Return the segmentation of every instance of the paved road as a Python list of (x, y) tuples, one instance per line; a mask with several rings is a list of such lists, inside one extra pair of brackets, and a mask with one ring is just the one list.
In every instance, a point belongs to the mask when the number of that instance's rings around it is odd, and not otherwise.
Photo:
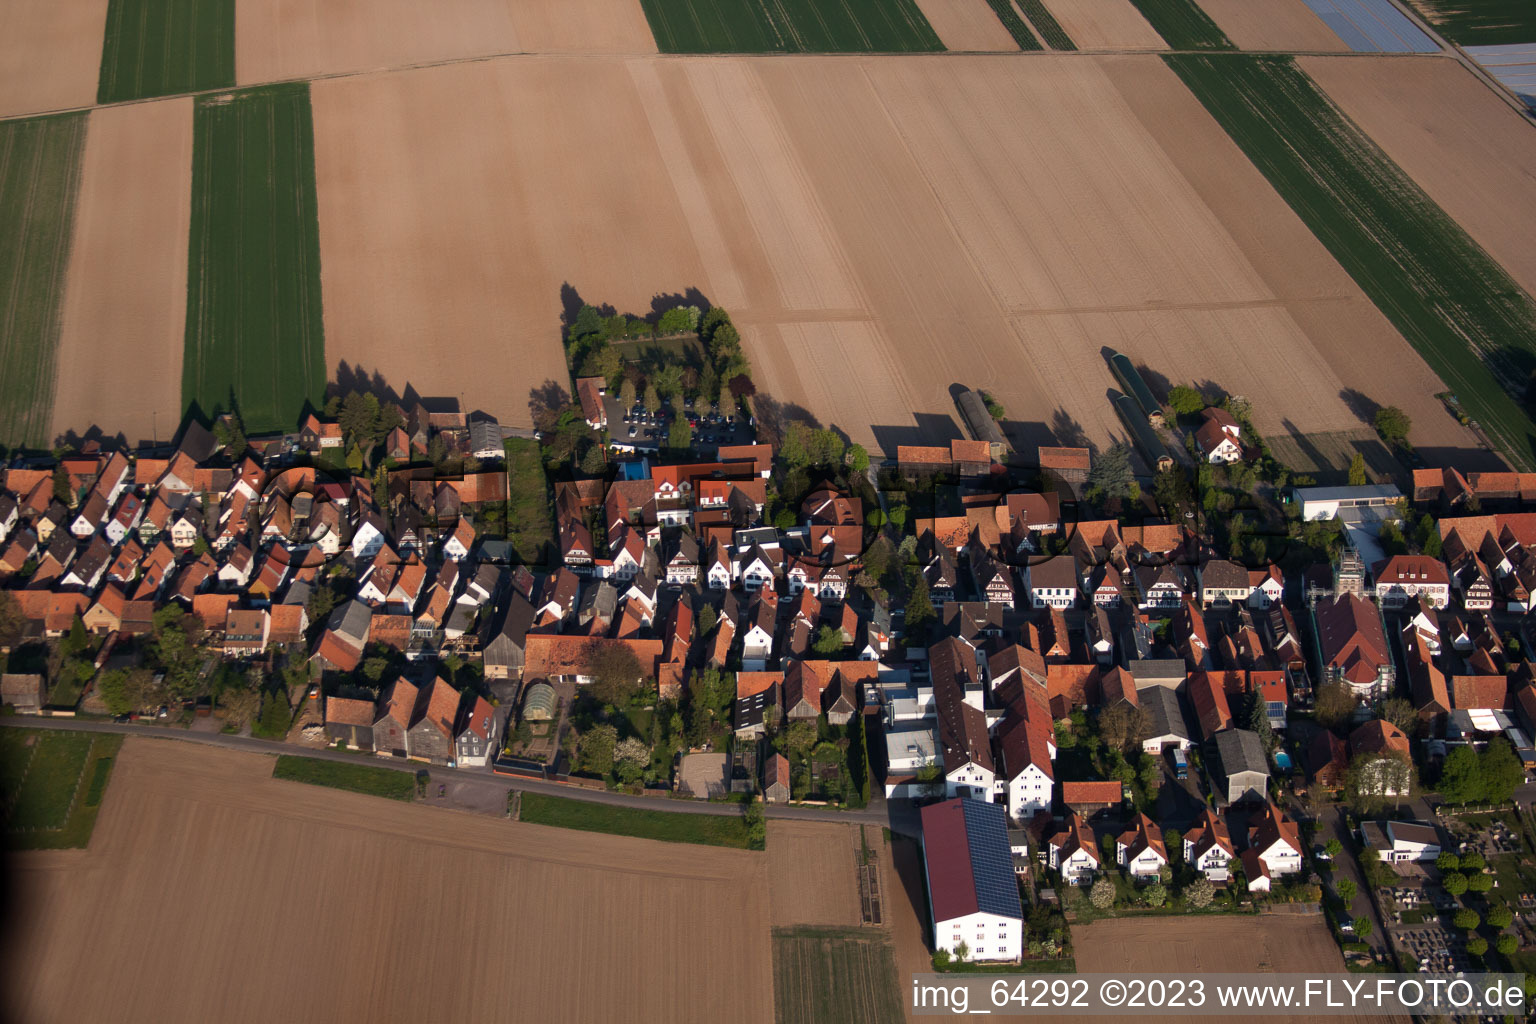
[[(202, 733), (176, 727), (62, 718), (7, 717), (0, 720), (0, 726), (114, 733), (199, 743), (260, 754), (288, 754), (349, 763), (365, 763), (393, 770), (412, 773), (428, 767), (434, 778), (450, 778), (459, 783), (548, 794), (616, 806), (636, 807), (682, 813), (732, 816), (741, 813), (737, 805), (678, 799), (648, 798), (495, 774), (488, 768), (449, 768), (387, 758), (376, 758), (324, 748), (301, 747), (283, 742), (219, 733)], [(819, 821), (886, 826), (903, 833), (917, 834), (917, 814), (904, 802), (889, 805), (878, 796), (868, 809), (843, 811), (772, 805), (765, 806), (767, 817), (807, 821)]]

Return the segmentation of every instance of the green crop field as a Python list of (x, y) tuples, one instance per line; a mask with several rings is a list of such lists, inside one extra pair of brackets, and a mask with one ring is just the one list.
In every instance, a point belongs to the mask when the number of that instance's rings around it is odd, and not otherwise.
[(797, 927), (773, 929), (773, 968), (777, 1024), (816, 1024), (827, 1021), (898, 1022), (905, 1018), (891, 943), (885, 932), (875, 929)]
[(55, 849), (87, 846), (123, 737), (79, 732), (6, 728), (0, 731), (0, 816), (4, 821), (7, 845), (15, 849)]
[(1408, 0), (1446, 39), (1464, 46), (1536, 43), (1536, 4), (1529, 0)]
[(197, 403), (205, 415), (237, 405), (249, 432), (294, 429), (307, 401), (321, 407), (326, 379), (312, 117), (307, 83), (263, 87), (198, 99), (195, 115), (188, 293), (183, 380), (183, 403)]
[(1068, 35), (1041, 0), (1018, 0), (1021, 8), (1040, 35), (1046, 45), (1055, 50), (1064, 51), (1076, 51), (1076, 46)]
[(1168, 63), (1390, 321), (1409, 340), (1508, 459), (1519, 468), (1535, 467), (1536, 424), (1521, 401), (1536, 366), (1536, 306), (1525, 292), (1367, 136), (1346, 118), (1291, 58), (1248, 55), (1168, 55)]
[(72, 227), (87, 120), (83, 113), (0, 123), (0, 255), (0, 400), (0, 447), (50, 446), (49, 427), (57, 346)]
[(1210, 17), (1192, 0), (1132, 0), (1133, 4), (1173, 50), (1235, 49), (1235, 46)]
[(870, 52), (941, 51), (945, 47), (912, 0), (774, 0), (640, 0), (660, 51), (672, 53)]
[(1044, 50), (1043, 46), (1020, 16), (1010, 0), (987, 0), (993, 11), (1021, 49), (1027, 51), (1035, 51)]
[(108, 103), (203, 90), (233, 87), (235, 80), (235, 0), (109, 0), (98, 88), (98, 103)]
[(412, 773), (368, 764), (357, 764), (291, 755), (279, 755), (274, 766), (273, 774), (274, 778), (328, 787), (404, 801), (413, 801), (416, 791), (416, 780)]
[(632, 808), (528, 792), (522, 794), (519, 821), (670, 842), (748, 848), (748, 829), (742, 816), (672, 812)]

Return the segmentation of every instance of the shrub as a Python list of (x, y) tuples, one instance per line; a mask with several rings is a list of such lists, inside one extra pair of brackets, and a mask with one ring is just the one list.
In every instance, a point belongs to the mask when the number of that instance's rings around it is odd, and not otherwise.
[(1453, 852), (1447, 851), (1441, 853), (1436, 859), (1436, 866), (1443, 874), (1455, 871), (1461, 866), (1461, 861), (1457, 854)]
[(1342, 853), (1342, 845), (1339, 839), (1335, 838), (1330, 838), (1324, 845), (1325, 852), (1331, 857), (1336, 858)]
[(1089, 898), (1090, 902), (1096, 909), (1107, 910), (1113, 906), (1115, 899), (1115, 885), (1107, 878), (1099, 878), (1090, 889)]
[(1202, 395), (1194, 388), (1184, 385), (1178, 385), (1171, 388), (1168, 395), (1168, 403), (1175, 413), (1181, 416), (1192, 416), (1202, 411), (1205, 407), (1205, 401)]
[(1481, 919), (1477, 912), (1469, 908), (1462, 908), (1456, 912), (1453, 921), (1456, 928), (1463, 930), (1473, 930), (1479, 926)]
[(1361, 919), (1355, 922), (1355, 932), (1358, 938), (1363, 940), (1368, 938), (1371, 934), (1373, 930), (1372, 922), (1368, 919)]
[(1212, 901), (1214, 893), (1214, 887), (1210, 881), (1202, 875), (1194, 880), (1190, 885), (1185, 888), (1184, 893), (1191, 906), (1198, 908), (1208, 907)]
[(1450, 873), (1443, 878), (1442, 884), (1447, 893), (1453, 896), (1459, 896), (1467, 892), (1467, 877), (1458, 873)]
[(1143, 892), (1142, 899), (1149, 907), (1161, 907), (1167, 902), (1167, 888), (1160, 882), (1148, 886)]
[(1486, 893), (1492, 890), (1493, 884), (1493, 878), (1484, 872), (1470, 875), (1467, 879), (1467, 891), (1474, 893)]

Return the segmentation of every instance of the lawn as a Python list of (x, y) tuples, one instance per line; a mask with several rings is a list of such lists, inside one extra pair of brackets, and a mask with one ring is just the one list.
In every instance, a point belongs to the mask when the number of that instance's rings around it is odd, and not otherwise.
[(838, 0), (833, 4), (812, 0), (640, 0), (660, 51), (674, 53), (869, 52), (941, 51), (945, 47), (912, 0)]
[(510, 493), (507, 505), (506, 526), (508, 537), (521, 563), (534, 566), (549, 565), (556, 550), (555, 537), (548, 486), (539, 445), (535, 440), (523, 438), (507, 438), (504, 442)]
[(817, 1024), (828, 1021), (897, 1022), (903, 1020), (903, 1004), (891, 944), (884, 930), (868, 929), (796, 927), (773, 929), (773, 973), (777, 1024)]
[(188, 296), (182, 400), (198, 404), (204, 414), (237, 406), (250, 433), (294, 429), (307, 402), (320, 407), (326, 379), (312, 117), (307, 83), (260, 87), (198, 100), (195, 114)]
[(103, 104), (203, 90), (233, 87), (235, 83), (235, 0), (109, 0), (98, 89), (98, 102)]
[(415, 797), (416, 783), (414, 776), (409, 772), (372, 765), (341, 762), (291, 755), (279, 755), (273, 770), (273, 778), (282, 779), (404, 801), (411, 801)]
[(84, 113), (0, 123), (0, 258), (0, 340), (0, 447), (49, 447), (54, 372), (65, 278), (86, 126)]
[(1232, 50), (1235, 46), (1214, 21), (1192, 0), (1132, 0), (1133, 4), (1173, 50), (1199, 50), (1203, 49)]
[(525, 822), (671, 842), (711, 845), (744, 849), (748, 848), (748, 832), (744, 819), (736, 815), (716, 815), (681, 813), (630, 808), (527, 792), (522, 797), (520, 820)]
[(0, 736), (1, 786), (7, 844), (14, 849), (52, 849), (84, 847), (88, 844), (122, 736), (74, 732), (7, 729)]
[(1513, 44), (1536, 42), (1536, 5), (1529, 0), (1408, 0), (1446, 39), (1463, 46)]
[(1508, 274), (1332, 103), (1291, 58), (1250, 55), (1170, 55), (1164, 58), (1363, 290), (1458, 397), (1462, 405), (1517, 469), (1535, 468), (1536, 423), (1516, 396), (1524, 394), (1536, 364), (1536, 306)]

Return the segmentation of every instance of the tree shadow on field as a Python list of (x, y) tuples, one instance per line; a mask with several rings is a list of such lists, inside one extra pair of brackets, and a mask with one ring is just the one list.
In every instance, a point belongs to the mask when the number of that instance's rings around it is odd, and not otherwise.
[(781, 403), (767, 392), (759, 390), (752, 400), (758, 442), (778, 446), (782, 441), (789, 424), (796, 421), (804, 422), (813, 429), (822, 428), (819, 419), (803, 407), (795, 403)]
[(1343, 401), (1347, 408), (1365, 424), (1374, 428), (1375, 415), (1383, 407), (1364, 393), (1352, 388), (1346, 388), (1339, 391), (1339, 398)]
[(1172, 386), (1168, 377), (1144, 364), (1138, 362), (1134, 366), (1148, 387), (1159, 402), (1166, 403)]
[[(53, 443), (54, 449), (64, 449), (76, 452), (95, 450), (110, 452), (127, 450), (129, 447), (125, 433), (119, 432), (114, 435), (107, 435), (99, 425), (93, 424), (82, 433), (78, 433), (74, 430), (68, 430), (56, 436)], [(151, 445), (151, 439), (140, 439), (135, 447), (144, 448)]]
[(334, 383), (328, 388), (329, 394), (342, 398), (353, 392), (373, 395), (382, 403), (409, 406), (420, 398), (408, 381), (403, 392), (397, 391), (376, 368), (371, 374), (361, 364), (353, 366), (342, 360), (337, 367)]
[(654, 324), (658, 322), (662, 314), (674, 308), (683, 307), (697, 307), (701, 314), (709, 312), (713, 305), (697, 287), (689, 287), (681, 293), (660, 294), (653, 296), (650, 306), (651, 311), (647, 319)]
[[(582, 307), (589, 304), (569, 282), (563, 282), (560, 289), (561, 311), (560, 315), (561, 335), (562, 343), (574, 323)], [(617, 315), (615, 308), (608, 304), (594, 306), (600, 315), (606, 319)]]
[(1094, 449), (1080, 423), (1063, 408), (1058, 407), (1053, 414), (1049, 425), (1055, 446), (1087, 448), (1091, 453)]
[(531, 390), (529, 394), (529, 409), (533, 423), (539, 430), (552, 430), (562, 411), (571, 404), (571, 398), (564, 386), (553, 380), (547, 380)]
[(964, 438), (964, 434), (951, 416), (945, 414), (913, 413), (915, 425), (870, 425), (876, 444), (888, 458), (895, 458), (901, 446), (935, 446), (946, 445), (949, 441)]

